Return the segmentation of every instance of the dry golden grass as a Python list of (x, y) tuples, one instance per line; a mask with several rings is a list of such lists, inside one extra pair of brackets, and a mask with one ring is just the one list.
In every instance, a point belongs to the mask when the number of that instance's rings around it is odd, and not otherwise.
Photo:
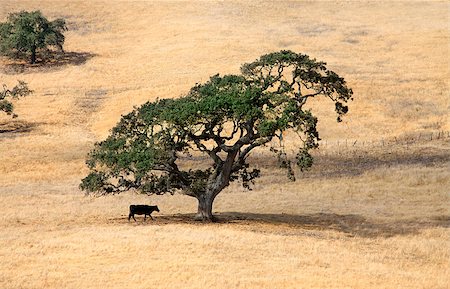
[[(449, 4), (445, 2), (413, 2), (375, 3), (207, 1), (203, 2), (95, 1), (0, 1), (0, 22), (12, 11), (39, 9), (48, 17), (66, 17), (69, 27), (65, 49), (69, 54), (62, 60), (46, 65), (30, 66), (0, 58), (0, 82), (12, 86), (19, 79), (26, 81), (36, 93), (16, 103), (19, 119), (13, 120), (0, 115), (0, 201), (2, 205), (0, 220), (0, 288), (196, 288), (208, 286), (215, 288), (449, 288), (449, 232), (450, 154), (449, 139), (394, 142), (381, 145), (381, 141), (411, 136), (415, 138), (450, 129), (450, 101)], [(252, 159), (264, 174), (251, 192), (234, 183), (216, 199), (215, 208), (221, 222), (214, 224), (201, 224), (190, 221), (196, 206), (195, 200), (182, 196), (146, 197), (132, 193), (104, 198), (85, 197), (76, 187), (85, 173), (84, 158), (94, 142), (103, 138), (123, 114), (145, 101), (182, 95), (195, 83), (207, 80), (214, 73), (236, 73), (242, 63), (253, 60), (263, 53), (289, 48), (328, 62), (330, 67), (345, 77), (356, 95), (343, 124), (337, 124), (329, 103), (318, 101), (311, 106), (319, 117), (323, 146), (317, 153), (317, 165), (295, 183), (289, 183), (266, 153), (256, 151)], [(127, 207), (133, 203), (156, 203), (162, 209), (153, 222), (126, 222)]]

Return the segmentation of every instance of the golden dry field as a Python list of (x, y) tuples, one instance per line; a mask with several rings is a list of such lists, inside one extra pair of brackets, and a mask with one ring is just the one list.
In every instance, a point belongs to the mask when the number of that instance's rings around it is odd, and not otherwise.
[[(18, 119), (0, 115), (0, 288), (398, 288), (450, 288), (449, 200), (450, 194), (450, 3), (445, 1), (366, 2), (226, 1), (0, 1), (0, 23), (12, 12), (40, 9), (49, 19), (64, 17), (68, 24), (65, 46), (66, 58), (56, 63), (29, 65), (0, 58), (0, 84), (15, 85), (19, 79), (26, 81), (34, 94), (15, 102)], [(120, 116), (146, 101), (180, 96), (196, 83), (205, 81), (213, 74), (238, 73), (241, 64), (252, 61), (263, 54), (288, 48), (327, 62), (329, 67), (344, 77), (355, 92), (349, 113), (339, 125), (329, 102), (317, 101), (311, 105), (318, 117), (322, 146), (315, 154), (317, 162), (310, 172), (299, 175), (295, 183), (290, 182), (265, 151), (256, 151), (252, 160), (263, 173), (251, 192), (234, 183), (218, 196), (214, 206), (219, 222), (207, 224), (192, 221), (197, 204), (195, 199), (184, 196), (143, 196), (132, 193), (98, 198), (84, 196), (77, 186), (88, 171), (83, 161), (94, 143), (104, 138)], [(127, 222), (128, 205), (138, 203), (157, 204), (162, 212), (154, 214), (155, 220)]]

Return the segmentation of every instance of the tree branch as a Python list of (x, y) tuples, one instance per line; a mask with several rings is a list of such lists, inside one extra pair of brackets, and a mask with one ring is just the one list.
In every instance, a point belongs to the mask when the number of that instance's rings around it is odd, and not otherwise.
[(207, 148), (203, 143), (202, 144), (200, 139), (197, 139), (195, 135), (190, 135), (198, 149), (202, 152), (204, 152), (208, 154), (213, 160), (215, 164), (219, 164), (223, 163), (223, 160), (216, 154), (221, 150), (220, 146), (218, 146), (211, 150), (207, 149)]
[(238, 159), (233, 163), (232, 172), (235, 172), (240, 170), (245, 163), (245, 161), (251, 151), (255, 148), (265, 144), (271, 141), (273, 137), (274, 136), (268, 136), (266, 137), (260, 138), (252, 143), (241, 152), (239, 152), (238, 157)]

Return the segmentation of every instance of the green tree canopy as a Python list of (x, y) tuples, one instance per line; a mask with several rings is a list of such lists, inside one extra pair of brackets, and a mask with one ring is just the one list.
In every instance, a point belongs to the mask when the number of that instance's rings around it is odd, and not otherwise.
[[(97, 143), (89, 155), (87, 164), (91, 172), (81, 183), (80, 188), (93, 194), (111, 194), (136, 189), (147, 194), (181, 193), (198, 199), (198, 219), (213, 220), (212, 205), (215, 198), (230, 182), (240, 179), (245, 188), (261, 174), (257, 168), (250, 169), (248, 157), (254, 148), (263, 147), (275, 138), (281, 138), (285, 131), (294, 131), (299, 137), (297, 144), (298, 151), (295, 160), (289, 160), (282, 149), (273, 148), (293, 181), (294, 177), (293, 162), (301, 169), (308, 169), (314, 162), (309, 150), (318, 148), (319, 134), (316, 128), (318, 119), (305, 106), (309, 98), (326, 97), (333, 103), (338, 122), (348, 110), (346, 104), (352, 97), (352, 90), (348, 88), (344, 79), (326, 68), (326, 64), (303, 54), (298, 54), (291, 51), (281, 51), (261, 56), (257, 61), (242, 65), (240, 75), (213, 76), (205, 83), (195, 85), (185, 96), (175, 99), (163, 99), (146, 103), (123, 117), (104, 141)], [(211, 158), (210, 167), (186, 170), (180, 169), (180, 156), (196, 150)]]
[(53, 21), (47, 20), (40, 11), (27, 12), (22, 10), (21, 12), (9, 14), (6, 22), (0, 24), (0, 53), (7, 56), (22, 58), (29, 58), (31, 64), (36, 62), (36, 56), (38, 51), (52, 46), (62, 51), (65, 38), (64, 33), (67, 29), (64, 19), (59, 18)]
[(3, 85), (3, 89), (0, 93), (0, 111), (4, 111), (7, 115), (11, 115), (14, 119), (18, 115), (14, 113), (14, 106), (11, 100), (26, 96), (32, 93), (32, 92), (28, 87), (26, 83), (22, 81), (19, 81), (19, 83), (11, 89), (8, 89), (6, 85), (4, 83)]

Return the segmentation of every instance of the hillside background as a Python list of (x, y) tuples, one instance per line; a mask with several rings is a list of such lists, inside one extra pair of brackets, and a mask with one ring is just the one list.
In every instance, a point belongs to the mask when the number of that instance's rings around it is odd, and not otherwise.
[[(11, 87), (23, 79), (35, 93), (16, 102), (16, 120), (0, 114), (0, 201), (3, 205), (0, 221), (0, 288), (123, 288), (131, 283), (134, 288), (196, 288), (203, 286), (225, 288), (447, 288), (449, 259), (448, 241), (450, 177), (450, 45), (450, 6), (448, 2), (366, 2), (178, 1), (0, 1), (0, 21), (5, 21), (9, 12), (40, 10), (50, 19), (64, 17), (68, 25), (65, 46), (67, 58), (45, 65), (29, 65), (0, 58), (0, 83)], [(146, 101), (183, 96), (195, 83), (207, 81), (214, 74), (238, 73), (241, 65), (254, 60), (263, 54), (282, 49), (304, 53), (328, 63), (328, 67), (344, 77), (355, 94), (349, 113), (339, 125), (330, 102), (318, 100), (310, 106), (318, 117), (322, 146), (316, 153), (317, 165), (294, 183), (287, 182), (284, 172), (277, 170), (275, 161), (268, 161), (269, 154), (257, 151), (252, 158), (264, 174), (251, 193), (234, 184), (218, 197), (214, 209), (225, 223), (205, 225), (190, 222), (190, 213), (196, 212), (196, 200), (181, 196), (146, 197), (130, 193), (114, 197), (86, 198), (77, 186), (88, 171), (83, 161), (94, 143), (105, 138), (121, 116)], [(159, 204), (161, 211), (154, 222), (127, 224), (127, 207), (133, 203)]]

